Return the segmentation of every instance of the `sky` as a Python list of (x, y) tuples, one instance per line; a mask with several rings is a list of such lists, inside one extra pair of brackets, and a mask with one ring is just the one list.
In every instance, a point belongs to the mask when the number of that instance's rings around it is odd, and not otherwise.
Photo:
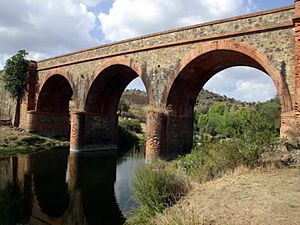
[[(82, 49), (96, 46), (142, 35), (165, 30), (234, 16), (286, 6), (294, 4), (294, 0), (172, 0), (44, 0), (0, 0), (0, 70), (4, 65), (6, 60), (19, 50), (24, 49), (29, 52), (28, 59), (39, 60)], [(264, 101), (273, 97), (277, 93), (270, 78), (265, 74), (255, 69), (242, 67), (226, 69), (213, 77), (204, 87), (209, 90), (245, 101)], [(140, 80), (136, 79), (130, 84), (129, 88), (145, 89)]]

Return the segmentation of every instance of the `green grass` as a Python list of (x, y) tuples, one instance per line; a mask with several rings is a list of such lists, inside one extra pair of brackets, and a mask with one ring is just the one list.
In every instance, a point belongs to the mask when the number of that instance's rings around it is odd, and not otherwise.
[(69, 146), (69, 143), (65, 141), (61, 141), (54, 139), (46, 137), (44, 137), (36, 135), (28, 134), (27, 136), (17, 137), (11, 137), (10, 140), (5, 143), (0, 143), (0, 156), (9, 156), (19, 154), (25, 154), (39, 151), (48, 149), (59, 148), (64, 148)]

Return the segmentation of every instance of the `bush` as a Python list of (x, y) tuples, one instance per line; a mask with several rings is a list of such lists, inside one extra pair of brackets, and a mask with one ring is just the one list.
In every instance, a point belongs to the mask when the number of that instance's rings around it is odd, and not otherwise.
[(141, 206), (133, 215), (127, 222), (127, 224), (146, 224), (157, 214), (162, 212), (166, 208), (174, 204), (181, 197), (186, 194), (189, 189), (189, 185), (186, 179), (178, 176), (173, 173), (169, 171), (163, 166), (156, 163), (152, 163), (151, 165), (146, 165), (137, 169), (135, 172), (134, 178), (132, 182), (132, 186), (134, 191), (134, 198)]
[(128, 130), (122, 125), (120, 124), (118, 128), (118, 145), (122, 151), (130, 150), (131, 149), (135, 146), (139, 144), (139, 139), (136, 134)]
[(142, 133), (142, 128), (140, 122), (136, 120), (122, 120), (121, 122), (120, 120), (120, 125), (121, 125), (126, 129), (133, 132), (138, 133)]
[[(239, 138), (246, 135), (249, 135), (250, 131), (256, 133), (267, 132), (273, 136), (279, 134), (278, 129), (275, 125), (269, 114), (265, 110), (261, 110), (255, 111), (248, 109), (238, 109), (226, 107), (220, 103), (216, 103), (212, 105), (207, 114), (202, 114), (196, 115), (195, 125), (195, 129), (198, 133), (199, 136), (203, 138), (208, 135), (214, 137), (214, 139), (227, 138)], [(279, 115), (280, 113), (279, 108), (274, 108), (273, 111), (279, 110)]]
[[(263, 152), (275, 150), (279, 142), (278, 134), (272, 123), (265, 117), (264, 113), (243, 109), (224, 114), (224, 119), (216, 130), (218, 130), (220, 136), (223, 136), (223, 139), (217, 139), (213, 141), (206, 141), (202, 138), (200, 145), (196, 145), (190, 154), (179, 159), (177, 163), (178, 168), (200, 181), (206, 181), (217, 177), (226, 171), (231, 170), (241, 165), (250, 166), (257, 165), (260, 161), (260, 157)], [(199, 123), (205, 123), (206, 119), (200, 118)], [(225, 140), (224, 137), (228, 137)]]

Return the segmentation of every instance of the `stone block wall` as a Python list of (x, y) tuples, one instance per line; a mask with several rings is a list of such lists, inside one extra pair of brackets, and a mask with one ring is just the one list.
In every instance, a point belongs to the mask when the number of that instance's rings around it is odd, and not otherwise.
[(117, 145), (117, 122), (118, 118), (116, 115), (108, 116), (102, 115), (88, 114), (86, 115), (85, 124), (85, 133), (84, 142), (86, 146), (91, 146), (110, 145), (116, 147)]
[(4, 83), (2, 79), (3, 73), (4, 72), (0, 71), (0, 119), (8, 119), (12, 120), (14, 118), (16, 103), (16, 101), (10, 97), (9, 93), (6, 92), (4, 88)]
[(44, 113), (43, 113), (39, 113), (38, 115), (37, 128), (37, 132), (44, 135), (56, 136), (60, 136), (69, 137), (70, 129), (70, 124), (69, 115), (67, 114)]

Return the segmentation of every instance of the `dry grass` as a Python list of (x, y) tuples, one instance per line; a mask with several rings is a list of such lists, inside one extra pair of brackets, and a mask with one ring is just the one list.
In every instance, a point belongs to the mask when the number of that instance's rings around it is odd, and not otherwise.
[(300, 224), (300, 166), (292, 168), (277, 169), (273, 167), (260, 168), (252, 170), (242, 167), (220, 178), (203, 184), (193, 183), (193, 190), (175, 206), (169, 209), (152, 221), (152, 225), (157, 225), (161, 224), (168, 225), (208, 225), (222, 225), (226, 224), (243, 225), (296, 225)]
[(151, 112), (154, 113), (161, 113), (167, 115), (173, 111), (171, 110), (173, 109), (162, 106), (159, 106), (151, 104), (148, 105), (144, 107), (144, 111), (147, 113)]

